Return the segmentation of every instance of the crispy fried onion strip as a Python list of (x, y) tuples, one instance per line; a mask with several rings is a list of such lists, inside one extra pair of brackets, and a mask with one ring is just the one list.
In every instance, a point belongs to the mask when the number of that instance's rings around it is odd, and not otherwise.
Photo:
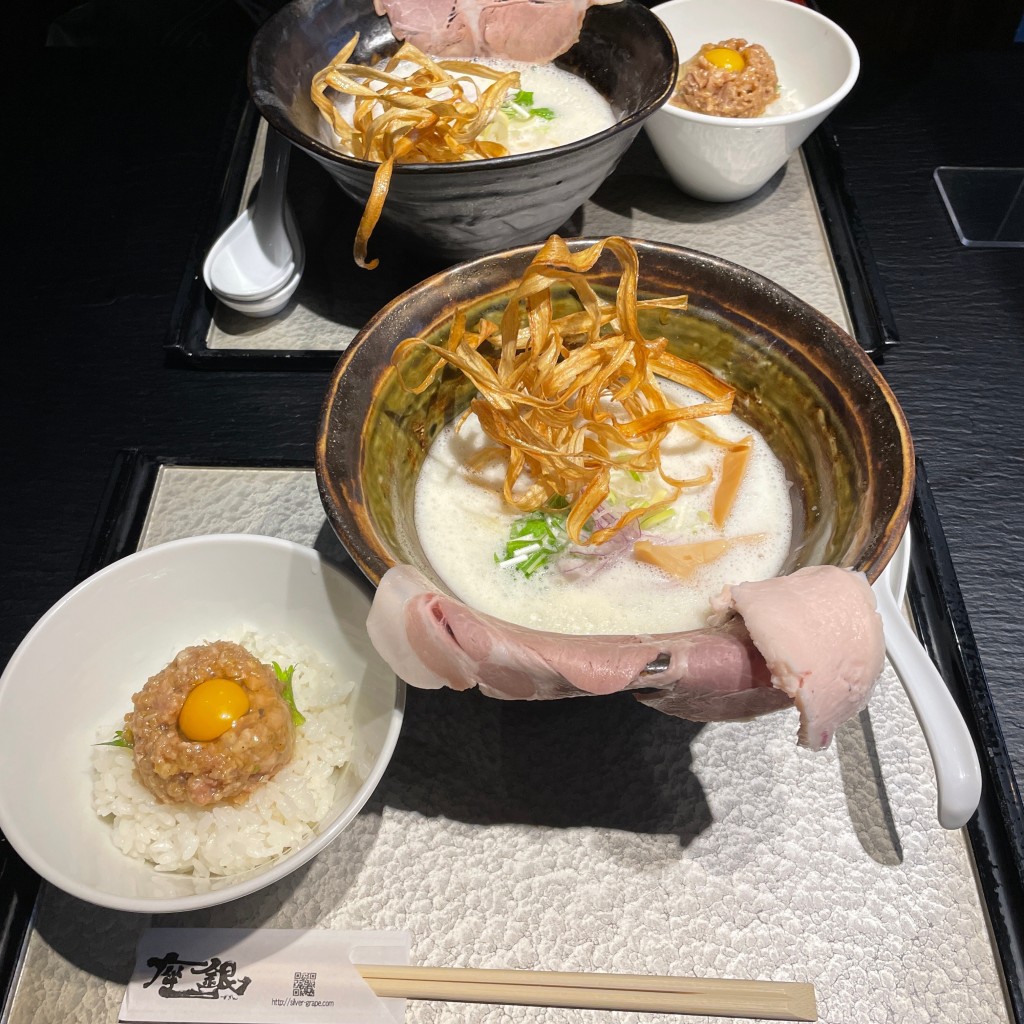
[[(675, 500), (680, 488), (709, 482), (706, 475), (690, 481), (671, 480), (662, 469), (659, 447), (673, 425), (730, 412), (734, 391), (703, 368), (669, 353), (665, 337), (645, 338), (637, 318), (640, 310), (675, 310), (687, 307), (685, 295), (638, 301), (639, 258), (634, 247), (623, 238), (611, 237), (573, 254), (560, 236), (552, 235), (534, 258), (507, 303), (499, 326), (482, 318), (473, 330), (467, 329), (465, 311), (456, 312), (445, 344), (432, 344), (416, 336), (398, 344), (391, 363), (398, 368), (411, 347), (425, 346), (438, 356), (420, 382), (401, 381), (408, 391), (422, 393), (446, 364), (459, 368), (479, 391), (470, 406), (486, 434), (497, 444), (494, 454), (506, 460), (503, 499), (520, 510), (533, 511), (560, 495), (572, 504), (565, 527), (575, 543), (581, 543), (584, 525), (608, 495), (611, 468), (657, 473), (676, 492), (663, 502), (625, 513), (613, 526), (591, 533), (587, 542), (599, 545), (631, 521)], [(600, 298), (586, 276), (606, 249), (616, 257), (621, 268), (614, 303)], [(664, 377), (701, 393), (708, 401), (686, 406), (671, 405), (666, 399), (655, 376)], [(574, 291), (580, 310), (555, 317), (554, 291)], [(710, 428), (697, 426), (701, 436)]]
[[(466, 60), (435, 60), (405, 42), (383, 66), (373, 68), (348, 62), (360, 38), (357, 33), (313, 79), (310, 97), (337, 136), (342, 148), (353, 156), (379, 163), (356, 235), (353, 255), (358, 266), (374, 270), (379, 260), (367, 261), (367, 243), (380, 217), (396, 163), (439, 163), (505, 156), (509, 151), (499, 143), (481, 137), (510, 91), (520, 86), (519, 72), (497, 70)], [(354, 97), (351, 118), (346, 117), (335, 100), (333, 93)], [(493, 82), (481, 92), (466, 75)]]

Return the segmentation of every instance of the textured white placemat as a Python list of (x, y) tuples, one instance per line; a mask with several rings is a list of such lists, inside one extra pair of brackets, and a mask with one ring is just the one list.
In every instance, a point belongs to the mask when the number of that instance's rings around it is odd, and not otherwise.
[[(642, 131), (613, 174), (584, 206), (580, 235), (600, 237), (616, 234), (674, 244), (709, 253), (747, 267), (779, 283), (849, 331), (848, 315), (835, 276), (835, 267), (800, 151), (793, 155), (784, 168), (752, 198), (729, 204), (707, 203), (688, 198), (673, 185)], [(350, 252), (352, 240), (341, 223), (330, 234), (335, 252), (329, 280), (330, 297), (301, 288), (292, 304), (278, 317), (255, 321), (218, 305), (205, 342), (210, 350), (343, 350), (376, 308), (366, 308), (367, 284), (380, 285), (370, 275), (383, 275), (386, 270), (364, 271), (343, 255)], [(261, 123), (243, 196), (247, 197), (258, 178), (265, 126)], [(326, 188), (336, 188), (323, 171)]]
[[(538, 703), (494, 701), (472, 693), (410, 691), (403, 731), (392, 764), (370, 803), (335, 844), (299, 872), (265, 891), (217, 909), (159, 919), (166, 926), (407, 929), (413, 934), (411, 962), (431, 965), (588, 970), (810, 981), (816, 985), (821, 1020), (833, 1024), (984, 1024), (1009, 1020), (964, 835), (937, 826), (931, 761), (911, 708), (891, 668), (887, 668), (867, 712), (840, 730), (832, 749), (817, 755), (795, 747), (796, 714), (788, 711), (751, 722), (696, 725), (645, 708), (627, 696)], [(45, 885), (9, 1022), (114, 1022), (131, 969), (135, 940), (148, 919), (93, 908)], [(145, 546), (187, 535), (224, 531), (277, 534), (336, 555), (340, 550), (324, 519), (312, 471), (229, 470), (171, 467), (162, 470), (143, 540)], [(409, 1024), (665, 1021), (652, 1015), (409, 1002)]]

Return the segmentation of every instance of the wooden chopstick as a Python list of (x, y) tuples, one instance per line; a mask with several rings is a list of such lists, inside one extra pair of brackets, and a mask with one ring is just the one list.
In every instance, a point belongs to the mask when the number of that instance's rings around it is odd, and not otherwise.
[(802, 1021), (818, 1020), (814, 987), (806, 983), (747, 980), (686, 978), (661, 976), (490, 969), (452, 968), (357, 964), (357, 969), (378, 996), (414, 999), (581, 1008)]

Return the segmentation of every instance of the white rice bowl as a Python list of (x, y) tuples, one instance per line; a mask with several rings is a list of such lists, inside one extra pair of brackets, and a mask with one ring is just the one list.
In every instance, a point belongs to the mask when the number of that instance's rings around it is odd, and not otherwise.
[[(261, 636), (248, 629), (236, 635), (201, 638), (197, 643), (225, 640), (237, 642), (262, 663), (295, 667), (292, 680), (295, 703), (307, 721), (296, 730), (293, 759), (239, 805), (227, 803), (206, 808), (161, 802), (141, 784), (135, 774), (133, 754), (129, 748), (102, 745), (124, 724), (122, 720), (101, 728), (92, 757), (94, 773), (92, 799), (95, 812), (110, 823), (110, 839), (123, 854), (153, 864), (158, 871), (190, 873), (199, 878), (246, 872), (295, 848), (311, 834), (333, 805), (341, 772), (353, 756), (353, 722), (347, 699), (355, 688), (352, 679), (339, 679), (316, 652), (283, 635)], [(131, 694), (126, 694), (126, 707), (131, 708)]]
[(684, 193), (707, 202), (731, 202), (747, 198), (764, 186), (783, 166), (821, 122), (851, 90), (859, 74), (860, 61), (855, 44), (841, 27), (813, 9), (790, 0), (667, 0), (651, 9), (673, 37), (681, 61), (689, 60), (704, 43), (739, 38), (764, 46), (776, 65), (781, 95), (759, 118), (732, 118), (709, 115), (666, 104), (654, 112), (644, 125), (648, 135), (671, 180)]
[[(375, 651), (364, 630), (371, 594), (353, 566), (336, 567), (313, 548), (278, 538), (241, 534), (211, 534), (169, 541), (123, 557), (83, 581), (46, 612), (21, 643), (0, 677), (0, 830), (17, 854), (46, 881), (77, 898), (110, 909), (149, 914), (180, 912), (220, 905), (281, 881), (330, 846), (351, 825), (384, 776), (401, 731), (405, 687)], [(194, 853), (183, 846), (160, 864), (123, 853), (113, 842), (114, 827), (94, 809), (95, 755), (132, 754), (121, 748), (96, 747), (121, 727), (133, 694), (183, 648), (198, 640), (240, 638), (245, 626), (260, 636), (255, 655), (286, 664), (323, 660), (335, 672), (327, 702), (344, 701), (337, 749), (326, 750), (318, 738), (291, 768), (302, 775), (302, 792), (277, 779), (277, 810), (264, 814), (242, 843), (241, 864), (262, 858), (260, 866), (226, 875), (207, 867), (173, 868), (197, 857), (200, 847), (198, 831)], [(118, 813), (133, 815), (125, 830), (143, 832), (137, 815), (152, 815), (165, 837), (187, 832), (188, 823), (176, 824), (177, 807), (134, 804), (131, 773), (126, 771), (115, 785)], [(346, 763), (334, 787), (334, 800), (321, 817), (324, 794), (317, 795), (298, 832), (294, 826), (318, 770), (339, 759)], [(330, 736), (338, 727), (336, 712), (318, 718), (317, 732)], [(48, 733), (61, 741), (41, 744), (38, 723), (44, 698)], [(219, 811), (211, 816), (220, 838), (229, 835)], [(312, 685), (320, 695), (324, 674), (317, 670)], [(318, 653), (315, 658), (288, 638)]]

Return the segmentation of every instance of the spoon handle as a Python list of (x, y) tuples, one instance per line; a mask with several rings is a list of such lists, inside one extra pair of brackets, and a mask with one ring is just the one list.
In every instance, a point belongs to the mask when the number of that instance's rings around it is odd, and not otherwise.
[(292, 247), (287, 235), (284, 217), (285, 191), (291, 144), (272, 127), (267, 125), (261, 174), (253, 211), (253, 226), (259, 245), (272, 264), (283, 265), (292, 259)]
[(880, 588), (877, 598), (884, 625), (887, 652), (917, 715), (934, 763), (938, 793), (938, 818), (944, 828), (957, 829), (965, 825), (978, 807), (981, 789), (981, 773), (977, 752), (965, 722), (942, 677), (889, 592)]

